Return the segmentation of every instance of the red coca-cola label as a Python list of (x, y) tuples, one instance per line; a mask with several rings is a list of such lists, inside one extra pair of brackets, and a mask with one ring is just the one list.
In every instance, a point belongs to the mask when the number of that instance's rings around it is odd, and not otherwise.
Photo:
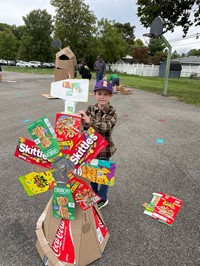
[(94, 208), (91, 209), (93, 209), (93, 213), (95, 221), (96, 229), (97, 237), (100, 245), (102, 243), (105, 237), (108, 232), (108, 231), (105, 225), (100, 218), (98, 214)]
[(70, 220), (68, 220), (62, 219), (61, 221), (54, 240), (52, 244), (52, 249), (60, 261), (67, 262), (75, 265), (75, 256), (73, 240), (71, 230), (71, 225)]

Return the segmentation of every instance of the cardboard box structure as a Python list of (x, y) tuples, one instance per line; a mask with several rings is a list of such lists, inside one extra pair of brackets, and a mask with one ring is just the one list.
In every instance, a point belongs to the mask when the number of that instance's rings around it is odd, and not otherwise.
[[(72, 221), (64, 220), (57, 218), (53, 217), (52, 210), (52, 198), (47, 205), (44, 211), (38, 220), (36, 226), (36, 230), (37, 240), (36, 247), (41, 258), (44, 264), (50, 266), (63, 266), (65, 265), (70, 266), (74, 265), (79, 266), (83, 266), (87, 265), (100, 258), (105, 248), (109, 238), (109, 234), (102, 217), (101, 213), (96, 205), (88, 210), (84, 211), (78, 206), (76, 206), (76, 219)], [(62, 225), (65, 221), (69, 225), (70, 239), (68, 233), (68, 239), (63, 240), (63, 242), (68, 243), (72, 243), (73, 252), (70, 247), (70, 251), (67, 243), (68, 252), (71, 254), (66, 253), (66, 260), (71, 259), (70, 262), (64, 262), (58, 259), (60, 255), (61, 251), (61, 246), (63, 246), (62, 240)], [(52, 248), (52, 242), (54, 246), (54, 251)], [(71, 257), (74, 256), (74, 259)]]
[(56, 53), (55, 67), (54, 72), (54, 80), (57, 81), (66, 79), (70, 78), (71, 79), (75, 78), (75, 68), (77, 64), (76, 57), (71, 50), (70, 47), (66, 47)]

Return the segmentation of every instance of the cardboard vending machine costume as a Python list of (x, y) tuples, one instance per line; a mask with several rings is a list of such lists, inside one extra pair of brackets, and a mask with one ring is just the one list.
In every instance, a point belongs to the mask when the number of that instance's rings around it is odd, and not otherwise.
[(76, 206), (75, 211), (76, 220), (71, 221), (53, 217), (52, 208), (52, 200), (50, 200), (46, 207), (46, 208), (38, 220), (36, 226), (36, 230), (37, 240), (36, 247), (41, 258), (45, 265), (52, 266), (65, 266), (63, 265), (72, 266), (84, 266), (89, 264), (101, 257), (105, 248), (109, 238), (109, 234), (101, 213), (96, 205), (84, 211), (78, 206)]
[(54, 79), (55, 81), (62, 80), (70, 78), (71, 79), (75, 78), (75, 69), (77, 64), (76, 57), (71, 50), (70, 47), (66, 47), (56, 53), (55, 67), (54, 72)]

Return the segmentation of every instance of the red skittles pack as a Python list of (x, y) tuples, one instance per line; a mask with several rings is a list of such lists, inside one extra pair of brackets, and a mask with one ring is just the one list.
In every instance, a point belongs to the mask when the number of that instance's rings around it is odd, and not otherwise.
[(71, 221), (69, 220), (62, 219), (61, 221), (54, 240), (52, 244), (52, 249), (55, 254), (60, 261), (70, 263), (70, 265), (75, 265), (75, 254), (72, 234), (71, 225)]
[(82, 164), (95, 158), (108, 144), (108, 142), (97, 132), (91, 127), (88, 130), (81, 135), (77, 142), (72, 149), (70, 153), (71, 155), (70, 159), (74, 164), (76, 169), (78, 169)]
[(72, 148), (79, 138), (81, 130), (81, 124), (82, 120), (81, 116), (73, 114), (58, 113), (56, 114), (55, 131), (60, 148), (63, 154), (69, 154), (69, 152)]
[(75, 174), (70, 173), (68, 176), (70, 177), (70, 181), (69, 179), (68, 183), (70, 185), (70, 189), (73, 196), (74, 200), (84, 211), (93, 206), (101, 200), (101, 197), (94, 192), (88, 184), (83, 181), (79, 178), (74, 175)]
[(47, 168), (52, 168), (52, 166), (48, 159), (47, 158), (43, 153), (37, 146), (34, 141), (27, 139), (23, 137), (20, 137), (18, 141), (17, 147), (15, 151), (14, 156), (29, 163)]

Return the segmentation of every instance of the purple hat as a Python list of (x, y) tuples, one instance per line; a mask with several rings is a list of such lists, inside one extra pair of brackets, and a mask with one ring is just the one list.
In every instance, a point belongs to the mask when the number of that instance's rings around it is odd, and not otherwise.
[(112, 85), (109, 81), (105, 80), (99, 80), (96, 84), (94, 90), (94, 92), (98, 90), (104, 89), (108, 91), (112, 94), (113, 90), (112, 89)]

